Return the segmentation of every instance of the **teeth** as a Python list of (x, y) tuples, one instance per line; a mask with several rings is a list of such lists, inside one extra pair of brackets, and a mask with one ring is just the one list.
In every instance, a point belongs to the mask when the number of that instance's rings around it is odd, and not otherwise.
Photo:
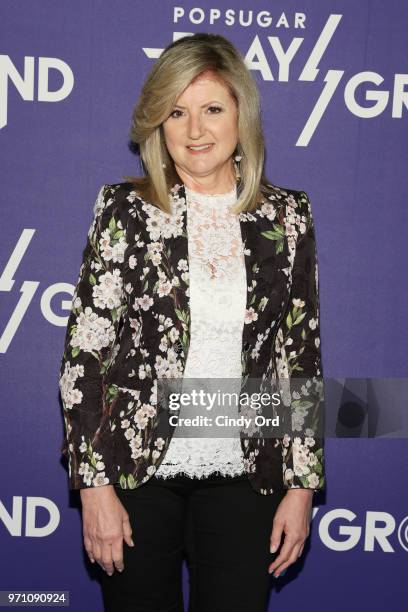
[(200, 150), (208, 148), (212, 145), (210, 143), (209, 145), (193, 146), (189, 146), (188, 148), (195, 150)]

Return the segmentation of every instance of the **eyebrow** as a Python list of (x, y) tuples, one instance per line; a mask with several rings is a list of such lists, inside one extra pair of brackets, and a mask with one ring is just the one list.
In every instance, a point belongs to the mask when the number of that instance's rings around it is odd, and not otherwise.
[[(223, 103), (219, 102), (216, 100), (212, 100), (208, 102), (207, 102), (199, 107), (202, 108), (203, 108), (211, 104), (216, 103), (221, 105), (225, 105)], [(173, 106), (184, 110), (187, 108), (178, 104), (176, 104)]]

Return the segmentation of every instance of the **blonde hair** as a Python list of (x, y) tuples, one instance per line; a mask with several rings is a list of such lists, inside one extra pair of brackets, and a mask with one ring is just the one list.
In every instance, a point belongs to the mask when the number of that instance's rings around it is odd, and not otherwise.
[(261, 124), (261, 114), (258, 88), (241, 55), (231, 42), (219, 34), (199, 33), (180, 38), (165, 48), (144, 82), (138, 102), (133, 111), (130, 135), (131, 141), (139, 145), (142, 165), (145, 177), (123, 177), (132, 182), (142, 198), (152, 203), (165, 212), (170, 213), (169, 190), (173, 185), (181, 180), (166, 147), (162, 124), (169, 116), (178, 98), (194, 79), (204, 72), (209, 70), (217, 75), (224, 83), (235, 100), (238, 108), (238, 143), (233, 156), (242, 156), (239, 166), (234, 162), (238, 184), (238, 198), (234, 212), (253, 211), (262, 199), (262, 195), (268, 193), (270, 185), (264, 175), (264, 139)]

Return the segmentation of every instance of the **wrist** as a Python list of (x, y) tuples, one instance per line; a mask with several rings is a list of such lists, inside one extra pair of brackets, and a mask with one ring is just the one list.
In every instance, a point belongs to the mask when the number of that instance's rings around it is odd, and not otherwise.
[(313, 496), (315, 490), (310, 488), (302, 488), (298, 487), (300, 488), (293, 488), (287, 489), (286, 495), (290, 494), (291, 495), (296, 495), (300, 496), (302, 495), (306, 497), (307, 496)]
[(108, 491), (112, 491), (113, 489), (113, 485), (99, 485), (101, 486), (84, 488), (80, 489), (80, 493), (81, 499), (86, 498), (93, 495), (95, 491), (97, 491), (102, 495), (107, 494)]

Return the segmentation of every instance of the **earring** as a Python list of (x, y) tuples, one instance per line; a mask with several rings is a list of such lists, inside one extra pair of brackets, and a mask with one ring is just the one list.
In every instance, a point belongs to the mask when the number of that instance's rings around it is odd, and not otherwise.
[[(236, 160), (236, 157), (234, 157), (234, 161), (233, 162), (236, 178), (237, 182), (238, 181), (241, 179), (241, 172), (240, 174), (239, 166)], [(239, 157), (238, 155), (237, 157)]]
[(237, 155), (234, 157), (235, 161), (239, 162), (240, 160), (241, 162), (242, 157), (241, 155)]
[(165, 168), (166, 168), (166, 164), (164, 163), (162, 163), (162, 167)]

